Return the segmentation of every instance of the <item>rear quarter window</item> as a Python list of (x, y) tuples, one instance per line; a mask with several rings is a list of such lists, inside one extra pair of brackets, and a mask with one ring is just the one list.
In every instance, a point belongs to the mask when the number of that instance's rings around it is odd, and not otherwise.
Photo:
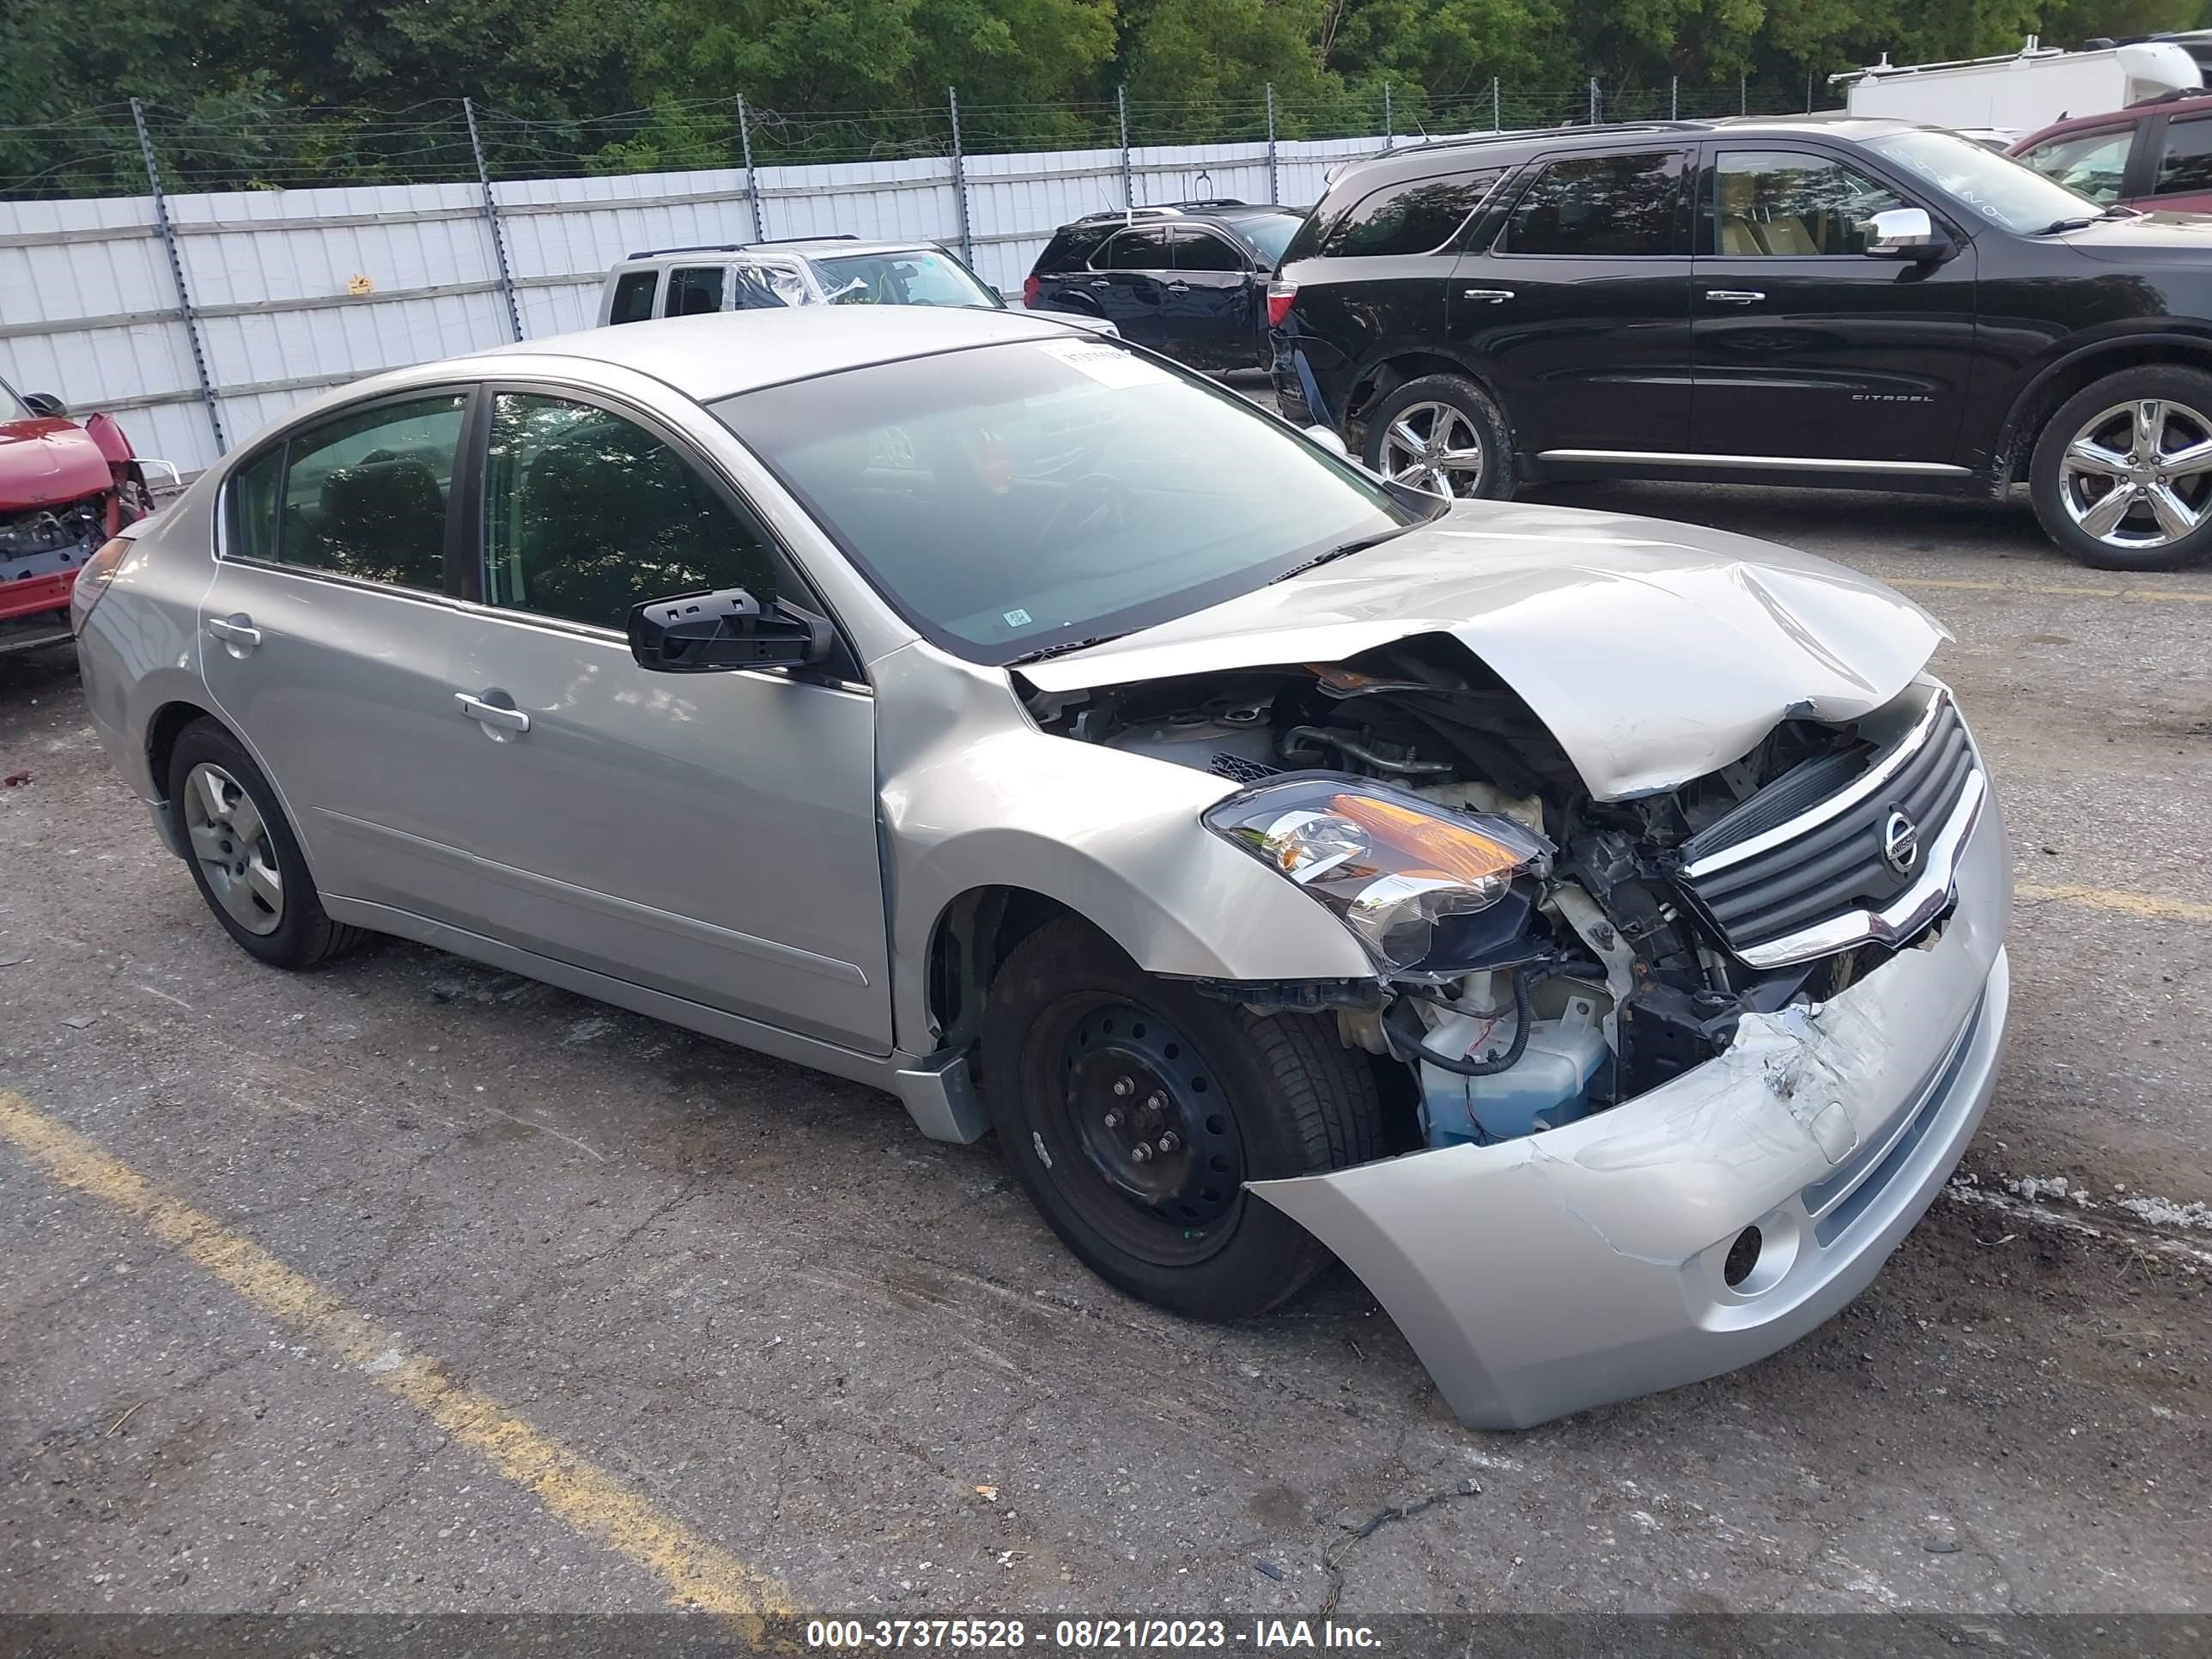
[(1059, 229), (1037, 260), (1034, 270), (1040, 272), (1082, 268), (1118, 224), (1112, 222), (1097, 226), (1069, 226)]
[(1493, 168), (1474, 173), (1399, 181), (1370, 191), (1336, 216), (1317, 239), (1320, 257), (1350, 258), (1426, 253), (1448, 245), (1495, 187), (1505, 169)]
[(657, 268), (624, 272), (617, 278), (609, 319), (610, 325), (651, 319), (659, 274)]

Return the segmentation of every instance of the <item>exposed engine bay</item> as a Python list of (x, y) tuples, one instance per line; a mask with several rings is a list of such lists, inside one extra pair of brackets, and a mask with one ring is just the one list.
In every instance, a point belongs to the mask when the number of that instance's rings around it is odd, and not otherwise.
[[(1783, 965), (1752, 966), (1743, 941), (1893, 890), (1855, 866), (1863, 826), (1840, 822), (1827, 847), (1782, 851), (1794, 890), (1776, 894), (1755, 858), (1701, 887), (1684, 876), (1700, 860), (1737, 859), (1836, 798), (1907, 738), (1924, 740), (1933, 702), (1925, 683), (1862, 720), (1839, 724), (1786, 717), (1740, 760), (1674, 788), (1626, 800), (1594, 799), (1557, 741), (1523, 700), (1454, 639), (1430, 635), (1399, 641), (1340, 665), (1297, 665), (1152, 680), (1028, 698), (1040, 725), (1056, 734), (1210, 772), (1256, 793), (1226, 801), (1207, 820), (1340, 911), (1378, 961), (1376, 981), (1243, 994), (1256, 1006), (1332, 1007), (1346, 1042), (1406, 1064), (1419, 1090), (1418, 1133), (1431, 1146), (1502, 1141), (1554, 1127), (1626, 1101), (1728, 1051), (1742, 1017), (1831, 999), (1911, 939), (1826, 948)], [(1408, 905), (1468, 860), (1419, 822), (1425, 804), (1470, 827), (1495, 857), (1439, 904)], [(1917, 787), (1931, 817), (1957, 798), (1937, 756)], [(1350, 871), (1367, 879), (1365, 894), (1332, 902), (1326, 890)], [(1377, 836), (1412, 853), (1386, 870), (1368, 854)], [(1972, 754), (1960, 727), (1955, 769), (1962, 781)]]
[(0, 583), (53, 574), (81, 565), (106, 538), (106, 495), (101, 495), (75, 501), (0, 514)]

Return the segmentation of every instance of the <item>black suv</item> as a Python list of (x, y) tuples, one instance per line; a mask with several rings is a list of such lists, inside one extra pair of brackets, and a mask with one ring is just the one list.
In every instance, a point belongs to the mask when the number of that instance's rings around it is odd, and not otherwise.
[(1301, 215), (1279, 206), (1213, 199), (1097, 213), (1059, 228), (1024, 283), (1024, 304), (1030, 308), (1102, 317), (1115, 324), (1123, 337), (1198, 368), (1213, 369), (1264, 368), (1270, 362), (1264, 300), (1267, 279), (1303, 222)]
[(2212, 546), (2212, 216), (2146, 216), (2100, 206), (1968, 139), (1899, 121), (1814, 117), (1553, 131), (1415, 147), (1355, 166), (1336, 179), (1290, 246), (1269, 295), (1274, 388), (1289, 418), (1338, 428), (1376, 471), (1459, 495), (1504, 495), (1520, 482), (1618, 476), (1990, 491), (2025, 478), (2044, 529), (2069, 553), (2104, 568), (2143, 569), (2186, 563)]

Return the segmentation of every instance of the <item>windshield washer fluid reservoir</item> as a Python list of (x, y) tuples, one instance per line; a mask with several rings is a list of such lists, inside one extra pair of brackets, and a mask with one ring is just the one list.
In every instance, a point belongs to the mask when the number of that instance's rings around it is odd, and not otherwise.
[[(1588, 997), (1571, 997), (1559, 1018), (1533, 1021), (1523, 1054), (1512, 1067), (1494, 1075), (1465, 1078), (1425, 1061), (1420, 1066), (1424, 1123), (1431, 1146), (1510, 1139), (1559, 1127), (1587, 1115), (1589, 1085), (1609, 1054), (1595, 1002)], [(1449, 1054), (1500, 1046), (1482, 1042), (1485, 1029), (1498, 1023), (1486, 1017), (1455, 1013), (1442, 1020), (1428, 1033), (1427, 1046)]]

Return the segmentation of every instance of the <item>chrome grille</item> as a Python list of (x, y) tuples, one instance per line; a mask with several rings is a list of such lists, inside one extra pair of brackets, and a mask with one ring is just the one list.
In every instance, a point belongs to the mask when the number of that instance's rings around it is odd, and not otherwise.
[[(1901, 929), (1925, 925), (1948, 899), (1950, 861), (1966, 827), (1954, 821), (1978, 812), (1984, 787), (1971, 738), (1948, 693), (1938, 691), (1905, 737), (1885, 751), (1863, 755), (1846, 780), (1838, 756), (1810, 762), (1778, 780), (1683, 848), (1682, 890), (1737, 955), (1760, 967), (1802, 961), (1870, 938), (1898, 942)], [(1885, 854), (1886, 840), (1899, 818), (1915, 830), (1916, 854), (1900, 871)], [(1833, 792), (1801, 811), (1810, 783)], [(1778, 823), (1778, 803), (1792, 811)]]

